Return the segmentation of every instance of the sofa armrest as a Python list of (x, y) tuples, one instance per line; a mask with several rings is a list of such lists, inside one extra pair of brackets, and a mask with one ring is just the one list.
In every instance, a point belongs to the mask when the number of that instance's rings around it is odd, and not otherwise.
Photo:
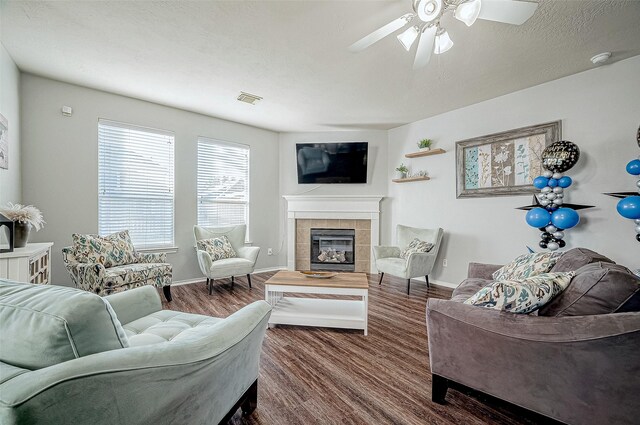
[(431, 273), (436, 259), (437, 253), (430, 253), (413, 253), (408, 257), (407, 261), (407, 265), (408, 277), (411, 278), (422, 276), (425, 276)]
[(374, 246), (373, 249), (375, 259), (388, 258), (393, 257), (391, 258), (396, 258), (400, 257), (401, 251), (399, 247), (391, 246)]
[(196, 248), (197, 257), (198, 259), (198, 263), (203, 274), (208, 277), (213, 261), (210, 256), (208, 252)]
[(166, 263), (167, 255), (165, 252), (149, 253), (145, 253), (135, 252), (135, 263)]
[(236, 250), (237, 256), (251, 261), (254, 265), (256, 262), (260, 251), (260, 247), (248, 246), (244, 246)]
[(468, 278), (477, 278), (489, 280), (493, 280), (492, 274), (503, 266), (502, 265), (486, 264), (482, 263), (478, 263), (470, 262), (468, 268)]
[(566, 317), (550, 317), (512, 314), (446, 300), (429, 299), (427, 306), (427, 323), (429, 354), (432, 373), (568, 423), (586, 423), (583, 418), (592, 417), (594, 423), (628, 423), (624, 420), (616, 420), (616, 414), (630, 418), (631, 395), (640, 390), (640, 383), (629, 376), (637, 376), (640, 370), (640, 312)]
[(102, 264), (96, 263), (77, 263), (68, 263), (66, 266), (72, 276), (72, 277), (77, 288), (104, 296), (104, 278), (105, 268)]
[(104, 299), (107, 300), (115, 312), (118, 319), (123, 325), (158, 311), (162, 310), (162, 304), (159, 294), (154, 286), (144, 286), (106, 296)]

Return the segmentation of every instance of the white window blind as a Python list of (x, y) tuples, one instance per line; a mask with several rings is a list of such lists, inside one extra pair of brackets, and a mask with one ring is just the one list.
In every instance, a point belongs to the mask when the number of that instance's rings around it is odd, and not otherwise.
[(132, 240), (136, 248), (166, 248), (174, 246), (174, 134), (169, 132), (108, 121), (100, 120), (98, 126), (99, 166), (99, 234), (104, 235), (123, 230), (129, 230)]
[(198, 174), (197, 187), (198, 209), (198, 224), (202, 226), (224, 226), (242, 224), (248, 224), (249, 212), (249, 159), (250, 151), (248, 146), (199, 137), (198, 142)]

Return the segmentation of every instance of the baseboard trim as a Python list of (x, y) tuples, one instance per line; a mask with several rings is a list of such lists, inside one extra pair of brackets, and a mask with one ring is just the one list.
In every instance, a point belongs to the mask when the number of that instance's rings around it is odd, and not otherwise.
[[(171, 286), (179, 286), (191, 284), (198, 283), (206, 282), (206, 277), (202, 275), (202, 277), (183, 280), (177, 281), (172, 282)], [(277, 266), (275, 267), (263, 268), (254, 270), (254, 273), (272, 272), (273, 271), (285, 270), (288, 269), (284, 266)]]
[[(438, 286), (450, 289), (454, 289), (458, 287), (458, 286), (459, 285), (448, 282), (430, 279), (430, 284), (435, 285), (433, 286)], [(411, 280), (418, 280), (426, 282), (426, 279), (422, 277), (418, 277)]]

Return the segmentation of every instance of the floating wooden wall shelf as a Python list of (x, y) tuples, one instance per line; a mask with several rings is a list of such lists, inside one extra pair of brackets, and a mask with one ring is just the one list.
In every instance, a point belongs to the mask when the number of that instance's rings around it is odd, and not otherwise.
[(442, 154), (446, 153), (446, 151), (440, 148), (435, 148), (437, 149), (433, 149), (426, 151), (422, 151), (411, 153), (405, 154), (405, 157), (409, 158), (413, 158), (425, 156), (435, 155)]
[(399, 179), (393, 179), (392, 181), (396, 183), (400, 183), (411, 182), (417, 181), (430, 180), (430, 178), (426, 176), (418, 176), (414, 177), (410, 177)]

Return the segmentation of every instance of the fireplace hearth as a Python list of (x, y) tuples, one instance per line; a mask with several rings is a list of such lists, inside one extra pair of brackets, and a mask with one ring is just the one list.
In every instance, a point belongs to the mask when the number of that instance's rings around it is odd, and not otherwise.
[(310, 231), (310, 270), (339, 271), (355, 271), (355, 229), (316, 229), (312, 228)]

